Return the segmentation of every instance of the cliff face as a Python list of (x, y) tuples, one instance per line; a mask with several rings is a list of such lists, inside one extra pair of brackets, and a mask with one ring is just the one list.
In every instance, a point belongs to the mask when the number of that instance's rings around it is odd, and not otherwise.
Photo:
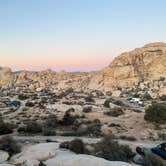
[(77, 72), (79, 73), (71, 73), (63, 72), (57, 73), (53, 71), (49, 70), (39, 72), (35, 72), (23, 71), (16, 73), (12, 73), (9, 68), (0, 68), (0, 85), (7, 85), (12, 83), (17, 86), (23, 85), (31, 89), (35, 89), (39, 87), (45, 88), (64, 89), (71, 87), (75, 89), (96, 89), (106, 91), (110, 90), (114, 87), (131, 87), (138, 84), (140, 82), (153, 82), (154, 80), (158, 80), (162, 78), (166, 78), (166, 43), (150, 43), (141, 48), (134, 49), (133, 51), (123, 53), (119, 56), (114, 59), (109, 66), (98, 72), (83, 73)]
[(90, 90), (92, 87), (92, 89), (96, 87), (99, 89), (104, 90), (109, 90), (112, 86), (125, 87), (129, 87), (137, 84), (141, 81), (151, 81), (160, 79), (162, 77), (166, 77), (166, 43), (150, 43), (152, 44), (148, 44), (141, 48), (134, 49), (133, 51), (123, 53), (119, 56), (114, 59), (109, 66), (105, 68), (95, 76), (91, 80), (89, 86)]

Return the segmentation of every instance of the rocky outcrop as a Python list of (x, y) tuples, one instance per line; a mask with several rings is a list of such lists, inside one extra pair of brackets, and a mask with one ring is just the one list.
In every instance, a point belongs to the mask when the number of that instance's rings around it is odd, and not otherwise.
[(86, 166), (84, 165), (93, 166), (131, 166), (133, 165), (124, 162), (114, 161), (109, 161), (102, 158), (94, 157), (96, 156), (84, 155), (80, 155), (82, 154), (78, 155), (74, 154), (62, 155), (63, 154), (59, 155), (52, 159), (47, 160), (45, 163), (47, 166)]
[(133, 51), (123, 53), (119, 56), (114, 59), (109, 66), (105, 68), (93, 77), (90, 82), (88, 87), (91, 89), (97, 88), (98, 89), (104, 90), (108, 90), (114, 86), (117, 87), (130, 87), (137, 84), (142, 81), (149, 81), (158, 80), (162, 78), (166, 78), (166, 43), (150, 43), (152, 44), (148, 44), (141, 48), (134, 49)]
[[(152, 88), (158, 88), (158, 80), (165, 80), (166, 76), (166, 43), (150, 43), (141, 48), (137, 48), (132, 51), (123, 53), (117, 57), (111, 62), (109, 66), (98, 72), (88, 72), (90, 73), (82, 72), (67, 72), (63, 71), (58, 73), (51, 70), (47, 70), (39, 72), (21, 71), (13, 74), (9, 68), (0, 68), (0, 85), (11, 85), (12, 83), (16, 86), (29, 88), (31, 90), (35, 90), (39, 91), (43, 89), (47, 89), (48, 88), (54, 90), (63, 90), (67, 89), (71, 87), (76, 90), (90, 90), (88, 89), (97, 90), (108, 91), (113, 89), (113, 87), (129, 87), (136, 86), (142, 82), (152, 85)], [(143, 83), (140, 88), (145, 87)], [(116, 90), (116, 96), (118, 95)]]
[(8, 153), (4, 151), (0, 151), (0, 164), (1, 164), (7, 161), (9, 157), (9, 154)]
[(59, 143), (41, 143), (34, 145), (30, 146), (24, 150), (20, 153), (14, 156), (10, 161), (10, 162), (16, 164), (14, 165), (31, 166), (37, 166), (39, 165), (39, 161), (43, 161), (43, 163), (47, 166), (84, 166), (88, 164), (88, 166), (130, 166), (132, 165), (125, 162), (111, 161), (106, 160), (102, 158), (95, 157), (90, 155), (78, 155), (68, 150), (63, 149), (59, 149)]
[(10, 68), (2, 67), (0, 67), (0, 85), (9, 85), (13, 83), (14, 83), (14, 76)]

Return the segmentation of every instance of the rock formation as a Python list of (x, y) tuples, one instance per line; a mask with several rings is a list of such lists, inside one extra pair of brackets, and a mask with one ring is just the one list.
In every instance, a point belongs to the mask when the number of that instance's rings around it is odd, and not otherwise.
[(149, 81), (158, 80), (162, 78), (164, 79), (166, 76), (166, 43), (150, 43), (152, 44), (148, 44), (141, 48), (137, 48), (132, 51), (123, 53), (119, 56), (114, 59), (109, 66), (105, 68), (94, 76), (91, 80), (89, 84), (89, 88), (91, 89), (95, 88), (103, 90), (108, 90), (112, 87), (114, 86), (119, 87), (130, 87), (134, 85), (136, 85), (140, 82), (144, 81)]
[(23, 86), (27, 87), (32, 90), (48, 88), (57, 89), (66, 89), (71, 87), (74, 89), (84, 90), (87, 89), (107, 91), (111, 90), (114, 87), (130, 87), (135, 86), (143, 82), (147, 82), (154, 85), (154, 81), (159, 80), (165, 80), (166, 76), (166, 43), (162, 43), (158, 42), (159, 43), (152, 43), (148, 44), (141, 48), (137, 48), (132, 51), (123, 53), (115, 58), (110, 64), (109, 66), (98, 72), (88, 72), (90, 73), (82, 72), (60, 72), (58, 73), (51, 70), (47, 70), (39, 72), (21, 71), (13, 74), (9, 68), (0, 68), (0, 85), (8, 85), (13, 84), (17, 86)]

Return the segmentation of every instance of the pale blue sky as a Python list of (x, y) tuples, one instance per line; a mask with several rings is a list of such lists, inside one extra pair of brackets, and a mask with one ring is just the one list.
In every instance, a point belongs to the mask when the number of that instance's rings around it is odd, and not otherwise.
[(166, 42), (166, 0), (0, 0), (0, 55), (1, 61), (0, 66), (8, 66), (14, 69), (41, 69), (48, 68), (57, 69), (78, 70), (99, 69), (109, 64), (113, 57), (117, 55), (123, 51), (127, 51), (136, 47), (140, 47), (149, 42), (160, 41)]

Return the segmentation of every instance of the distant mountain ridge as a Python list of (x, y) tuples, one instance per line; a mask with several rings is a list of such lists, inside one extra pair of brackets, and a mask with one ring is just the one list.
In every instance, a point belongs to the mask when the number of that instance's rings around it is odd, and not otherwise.
[(148, 44), (141, 48), (137, 48), (129, 52), (125, 52), (116, 57), (110, 64), (109, 66), (105, 68), (98, 72), (55, 72), (51, 70), (47, 70), (39, 72), (22, 71), (20, 72), (13, 72), (8, 68), (0, 68), (0, 85), (15, 85), (17, 86), (24, 85), (32, 89), (49, 87), (57, 89), (63, 89), (71, 87), (78, 89), (96, 89), (106, 91), (110, 90), (113, 87), (131, 87), (136, 85), (142, 82), (147, 82), (147, 81), (151, 82), (154, 80), (158, 80), (162, 78), (165, 79), (166, 77), (166, 43), (157, 42)]

